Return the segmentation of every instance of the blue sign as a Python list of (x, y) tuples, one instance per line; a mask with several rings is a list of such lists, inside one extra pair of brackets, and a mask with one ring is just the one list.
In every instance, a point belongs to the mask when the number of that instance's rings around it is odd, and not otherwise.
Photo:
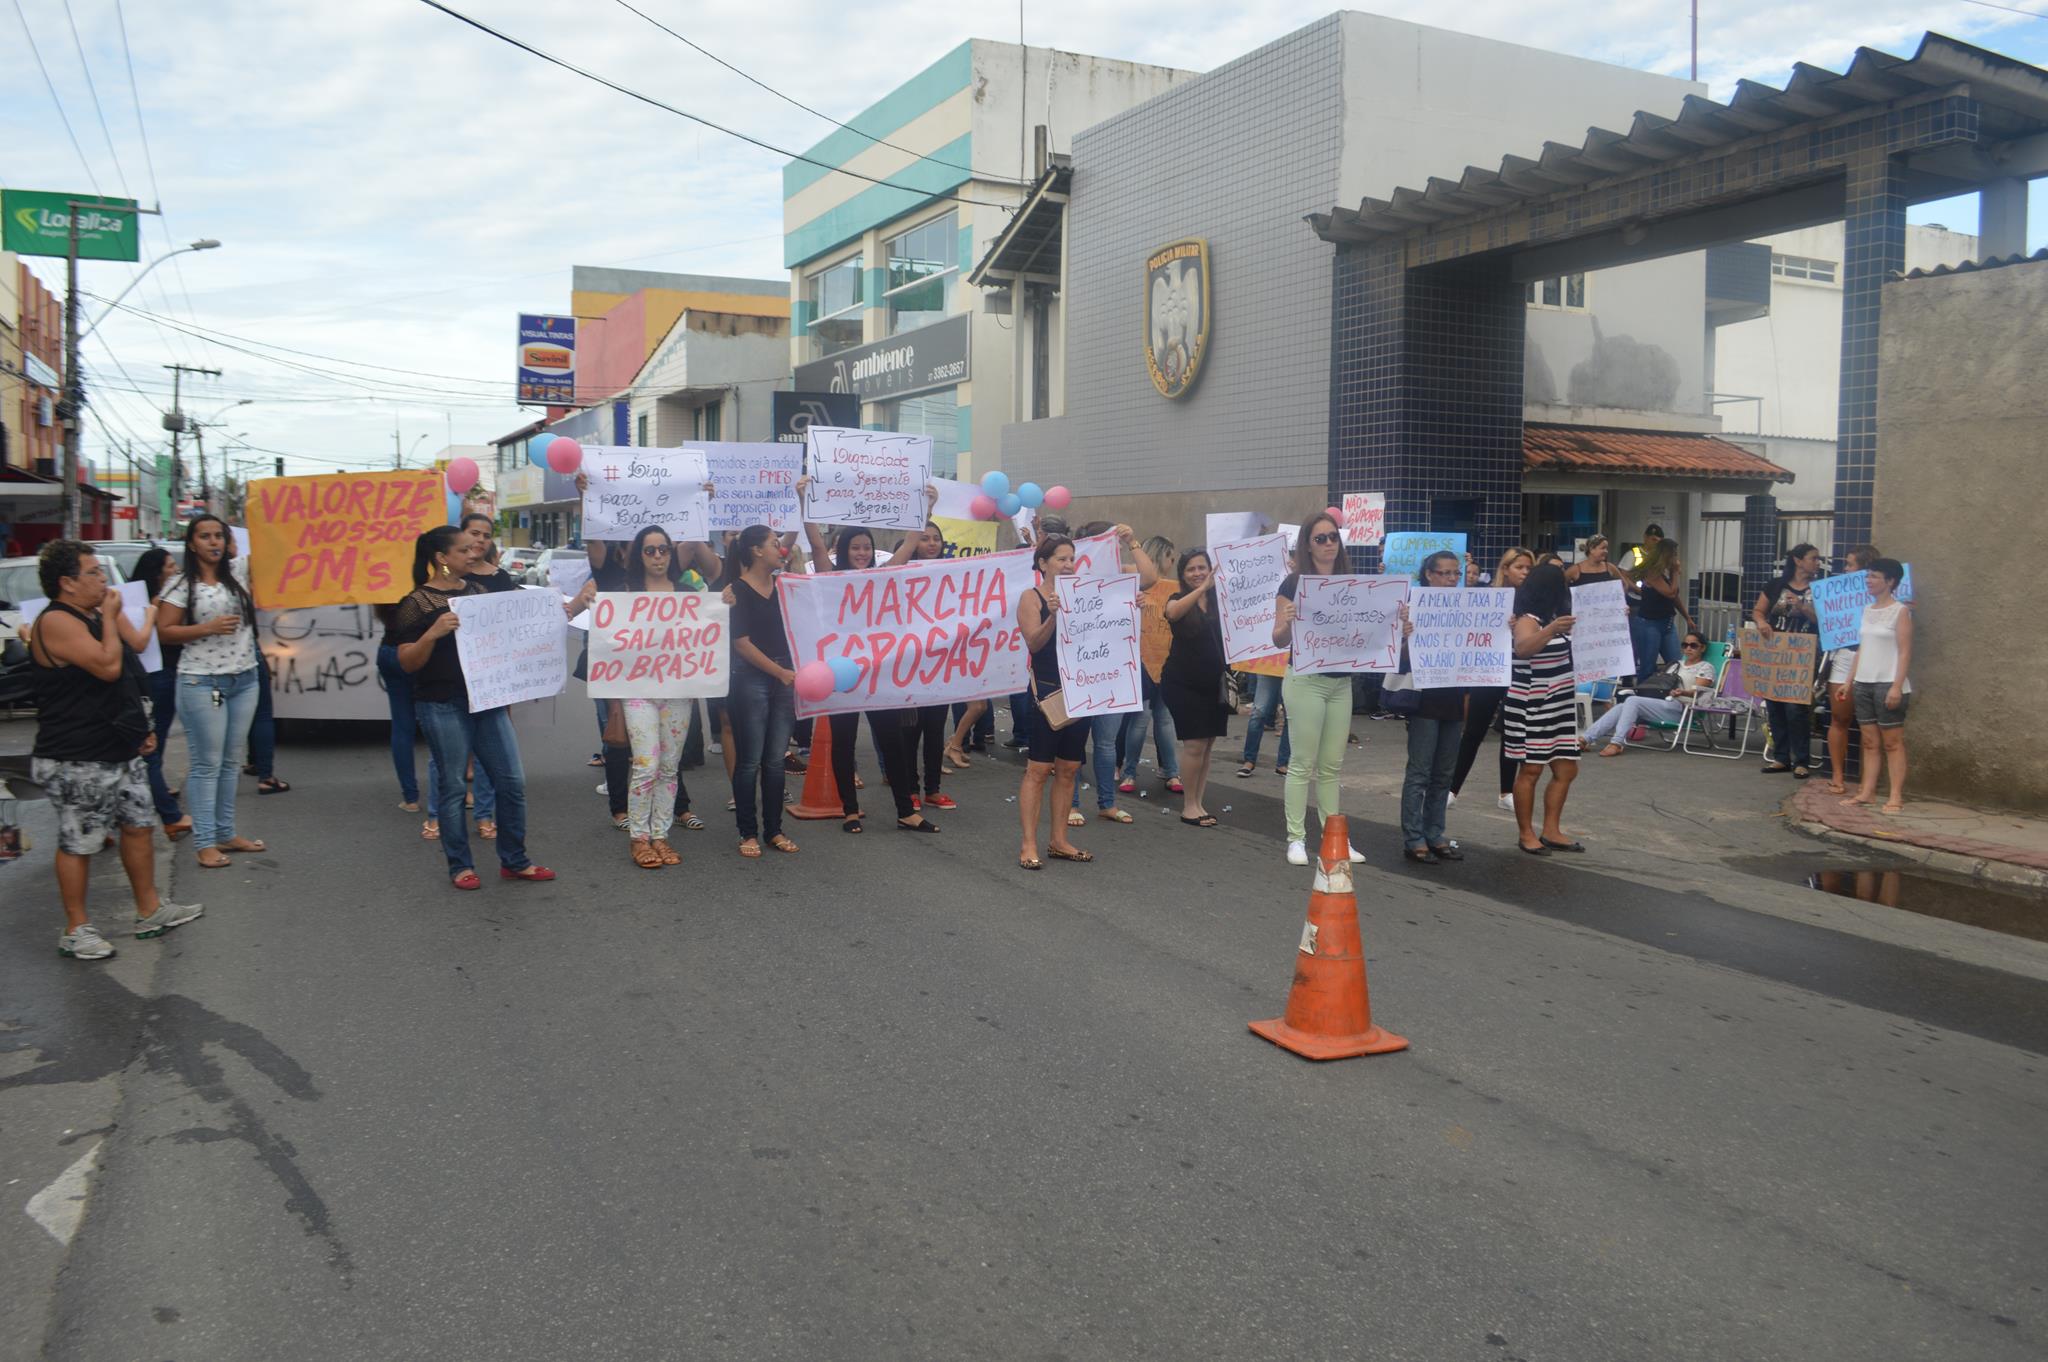
[(1464, 533), (1441, 532), (1403, 532), (1386, 534), (1382, 546), (1382, 572), (1389, 575), (1400, 575), (1413, 579), (1424, 559), (1439, 551), (1447, 551), (1456, 555), (1462, 575), (1464, 557), (1467, 547), (1467, 537)]
[(570, 315), (518, 314), (517, 400), (521, 404), (574, 405), (576, 319)]

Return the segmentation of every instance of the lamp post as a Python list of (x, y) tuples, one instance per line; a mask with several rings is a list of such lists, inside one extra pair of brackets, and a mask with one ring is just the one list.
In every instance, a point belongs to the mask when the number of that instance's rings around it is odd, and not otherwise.
[(130, 292), (155, 268), (178, 255), (182, 254), (219, 248), (222, 244), (218, 239), (204, 238), (169, 252), (152, 261), (131, 280), (79, 337), (80, 341), (90, 336)]

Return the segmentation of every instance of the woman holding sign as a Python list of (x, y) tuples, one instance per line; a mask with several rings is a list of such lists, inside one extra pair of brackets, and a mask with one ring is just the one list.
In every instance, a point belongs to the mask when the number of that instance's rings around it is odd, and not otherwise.
[[(680, 760), (695, 700), (682, 698), (634, 698), (621, 700), (631, 753), (631, 772), (627, 794), (631, 858), (640, 868), (655, 869), (681, 864), (681, 856), (666, 839), (679, 809), (689, 805), (679, 774)], [(640, 529), (627, 552), (624, 587), (629, 593), (674, 592), (683, 590), (683, 569), (667, 532), (656, 524)]]
[[(1845, 772), (1850, 733), (1854, 722), (1852, 681), (1858, 652), (1858, 644), (1849, 644), (1835, 649), (1830, 655), (1829, 686), (1829, 730), (1827, 740), (1832, 776), (1827, 787), (1831, 794), (1846, 795)], [(1864, 544), (1850, 548), (1845, 556), (1845, 576), (1865, 574), (1881, 554), (1874, 545)]]
[[(1309, 865), (1305, 823), (1311, 780), (1322, 819), (1340, 813), (1340, 773), (1350, 735), (1352, 680), (1350, 673), (1304, 674), (1290, 669), (1282, 684), (1289, 724), (1298, 734), (1283, 795), (1289, 864)], [(1294, 569), (1278, 587), (1273, 642), (1291, 651), (1297, 589), (1302, 576), (1330, 576), (1343, 571), (1343, 549), (1338, 521), (1326, 512), (1318, 513), (1301, 528), (1293, 558)], [(1365, 858), (1349, 847), (1349, 860), (1360, 863)]]
[[(1077, 719), (1055, 728), (1048, 714), (1041, 712), (1032, 726), (1025, 773), (1021, 781), (1019, 799), (1022, 834), (1019, 867), (1032, 871), (1044, 868), (1037, 851), (1037, 825), (1049, 780), (1052, 786), (1051, 833), (1046, 853), (1057, 860), (1092, 862), (1093, 854), (1073, 847), (1067, 816), (1089, 731), (1088, 724)], [(1064, 716), (1064, 705), (1057, 700), (1062, 687), (1057, 658), (1057, 578), (1073, 574), (1075, 563), (1074, 541), (1061, 535), (1042, 536), (1033, 549), (1033, 562), (1042, 580), (1020, 598), (1017, 609), (1017, 627), (1030, 657), (1030, 690), (1041, 706), (1051, 705), (1054, 713)]]
[(1218, 820), (1206, 810), (1203, 799), (1210, 775), (1210, 755), (1216, 741), (1227, 734), (1232, 707), (1225, 698), (1226, 672), (1221, 616), (1214, 599), (1215, 576), (1211, 558), (1203, 548), (1193, 548), (1182, 554), (1178, 566), (1179, 590), (1169, 600), (1164, 611), (1173, 638), (1161, 676), (1161, 690), (1180, 739), (1184, 795), (1181, 823), (1201, 828), (1214, 828)]
[[(1574, 667), (1569, 634), (1574, 623), (1570, 593), (1562, 566), (1546, 563), (1533, 569), (1515, 596), (1511, 684), (1503, 703), (1505, 757), (1520, 764), (1512, 793), (1521, 851), (1544, 857), (1553, 851), (1584, 852), (1584, 846), (1564, 833), (1559, 820), (1577, 771), (1580, 747), (1576, 726)], [(1552, 779), (1545, 793), (1541, 833), (1534, 826), (1536, 787), (1546, 766)]]
[(726, 708), (736, 753), (732, 785), (741, 857), (758, 860), (763, 854), (760, 834), (765, 830), (767, 843), (782, 853), (795, 854), (799, 846), (782, 832), (786, 773), (783, 759), (794, 724), (794, 673), (788, 637), (775, 596), (774, 574), (785, 564), (788, 552), (769, 526), (754, 525), (741, 532), (729, 552), (721, 585), (731, 591), (733, 680)]
[[(1401, 817), (1406, 859), (1422, 865), (1464, 859), (1447, 835), (1446, 826), (1450, 787), (1462, 735), (1466, 692), (1459, 687), (1416, 689), (1416, 706), (1407, 715), (1407, 760), (1401, 797)], [(1464, 574), (1457, 554), (1441, 550), (1424, 558), (1417, 574), (1417, 585), (1428, 588), (1456, 588)], [(1413, 675), (1406, 639), (1415, 632), (1405, 603), (1401, 608), (1403, 674)]]
[[(955, 800), (940, 791), (945, 762), (942, 757), (949, 742), (948, 733), (949, 705), (939, 704), (920, 707), (905, 734), (905, 765), (910, 774), (913, 807), (957, 808)], [(944, 535), (937, 523), (928, 519), (922, 531), (906, 533), (897, 550), (897, 561), (928, 561), (944, 558)], [(920, 746), (922, 750), (922, 798), (917, 793)]]
[[(1778, 634), (1818, 634), (1818, 617), (1812, 603), (1812, 582), (1822, 565), (1818, 547), (1804, 542), (1787, 551), (1782, 575), (1763, 587), (1751, 615), (1763, 639), (1770, 642)], [(1772, 760), (1761, 768), (1765, 774), (1791, 773), (1798, 780), (1808, 779), (1811, 756), (1811, 706), (1772, 700), (1765, 703), (1772, 744)], [(1666, 539), (1659, 547), (1670, 544)]]
[[(1458, 760), (1451, 786), (1450, 800), (1454, 803), (1476, 759), (1478, 750), (1492, 729), (1494, 717), (1506, 693), (1506, 687), (1473, 687), (1469, 691)], [(1516, 546), (1507, 550), (1499, 561), (1493, 579), (1498, 588), (1518, 590), (1534, 566), (1534, 554), (1526, 547)], [(1519, 764), (1508, 759), (1503, 748), (1498, 755), (1498, 808), (1513, 811), (1512, 791)]]

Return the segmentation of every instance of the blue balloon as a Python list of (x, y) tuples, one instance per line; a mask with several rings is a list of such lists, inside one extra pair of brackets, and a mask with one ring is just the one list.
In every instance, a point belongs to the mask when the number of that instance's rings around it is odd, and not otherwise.
[(1044, 492), (1036, 483), (1026, 481), (1017, 487), (1015, 494), (1022, 506), (1034, 509), (1040, 508), (1044, 499)]
[(529, 440), (528, 457), (533, 466), (547, 468), (545, 455), (547, 447), (560, 437), (544, 433)]
[(1011, 491), (1011, 485), (1008, 476), (1000, 470), (991, 470), (982, 477), (980, 485), (984, 493), (999, 500)]
[(847, 657), (831, 658), (828, 663), (833, 675), (835, 691), (842, 693), (849, 692), (858, 684), (860, 676), (859, 664)]
[(458, 524), (462, 515), (462, 499), (460, 495), (451, 491), (446, 494), (447, 522), (452, 525)]
[(1016, 493), (1006, 493), (997, 498), (998, 507), (1003, 515), (1014, 517), (1024, 504)]

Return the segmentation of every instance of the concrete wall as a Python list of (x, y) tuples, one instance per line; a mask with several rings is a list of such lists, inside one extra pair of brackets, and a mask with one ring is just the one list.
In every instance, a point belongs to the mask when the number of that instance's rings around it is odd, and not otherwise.
[(2048, 391), (2038, 379), (2048, 364), (2048, 262), (2031, 262), (1965, 274), (1892, 282), (1883, 288), (1873, 540), (1889, 555), (1914, 564), (1916, 588), (1913, 710), (1908, 722), (1909, 792), (2036, 810), (2048, 808), (2048, 728), (2039, 721), (2036, 682), (2048, 669), (2048, 637), (2021, 608), (2027, 573), (1998, 568), (2002, 557), (2039, 539), (2042, 432), (2048, 425)]
[(1584, 311), (1534, 305), (1529, 308), (1525, 360), (1525, 402), (1539, 402), (1546, 387), (1558, 402), (1631, 411), (1703, 414), (1705, 258), (1704, 253), (1694, 253), (1588, 273)]

